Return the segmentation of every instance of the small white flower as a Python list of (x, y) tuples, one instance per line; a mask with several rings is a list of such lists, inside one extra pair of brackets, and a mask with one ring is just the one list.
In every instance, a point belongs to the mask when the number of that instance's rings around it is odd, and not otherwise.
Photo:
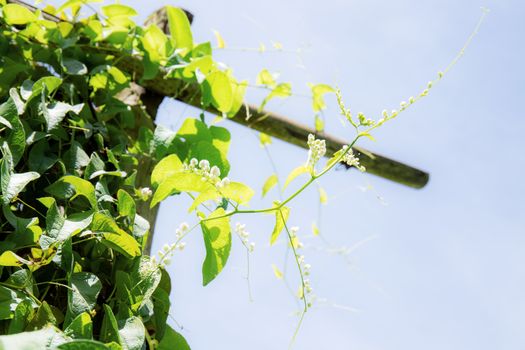
[(206, 172), (210, 169), (210, 165), (209, 161), (204, 159), (199, 162), (199, 165), (200, 169)]
[(220, 170), (217, 166), (213, 166), (210, 171), (210, 175), (213, 177), (219, 177), (220, 175)]

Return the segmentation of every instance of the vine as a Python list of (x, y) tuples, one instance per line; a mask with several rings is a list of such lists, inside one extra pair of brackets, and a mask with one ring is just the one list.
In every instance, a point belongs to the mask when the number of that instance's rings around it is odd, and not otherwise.
[[(246, 249), (248, 264), (247, 280), (250, 296), (249, 255), (255, 248), (244, 225), (238, 223), (232, 231), (230, 219), (237, 215), (272, 213), (276, 223), (268, 241), (274, 245), (284, 231), (300, 277), (299, 299), (302, 303), (302, 310), (292, 343), (312, 302), (312, 287), (309, 281), (310, 268), (301, 252), (302, 247), (296, 227), (289, 227), (290, 205), (300, 194), (340, 163), (365, 171), (352, 149), (361, 137), (372, 138), (372, 132), (428, 94), (433, 85), (447, 73), (464, 51), (417, 96), (401, 104), (399, 111), (384, 112), (377, 122), (360, 113), (355, 116), (346, 108), (340, 91), (325, 84), (309, 84), (317, 133), (324, 129), (325, 94), (335, 93), (341, 113), (356, 132), (353, 140), (339, 150), (318, 170), (327, 151), (325, 141), (311, 134), (306, 141), (309, 150), (306, 162), (293, 170), (282, 186), (276, 170), (263, 185), (262, 196), (278, 185), (280, 197), (267, 208), (248, 209), (255, 191), (245, 184), (229, 179), (228, 151), (231, 135), (226, 128), (206, 124), (203, 112), (212, 108), (223, 118), (233, 117), (243, 106), (246, 88), (253, 87), (270, 90), (259, 106), (260, 112), (273, 98), (286, 98), (293, 95), (290, 83), (277, 83), (277, 76), (264, 69), (257, 76), (255, 85), (235, 79), (231, 70), (213, 60), (211, 42), (194, 43), (187, 14), (179, 8), (166, 7), (168, 35), (156, 25), (137, 26), (131, 18), (138, 14), (133, 8), (119, 4), (106, 5), (82, 19), (79, 10), (91, 0), (69, 0), (57, 9), (47, 5), (44, 12), (0, 0), (1, 11), (0, 24), (0, 188), (2, 209), (0, 217), (0, 343), (7, 348), (18, 347), (73, 349), (156, 349), (189, 348), (184, 338), (167, 324), (170, 308), (171, 280), (165, 269), (175, 252), (184, 250), (186, 236), (201, 229), (206, 250), (202, 268), (203, 286), (211, 283), (222, 271), (229, 258), (233, 231)], [(156, 105), (139, 86), (160, 76), (179, 81), (179, 89), (171, 94), (192, 104), (197, 100), (202, 110), (200, 118), (186, 118), (177, 132), (155, 124)], [(193, 200), (188, 211), (195, 213), (196, 221), (192, 226), (184, 222), (176, 229), (174, 242), (166, 245), (154, 256), (148, 256), (157, 206), (166, 198), (185, 194)], [(302, 173), (310, 177), (294, 192), (283, 198), (281, 192)], [(268, 135), (260, 134), (261, 143), (269, 156), (266, 146), (271, 140)], [(225, 48), (224, 40), (216, 33), (219, 48)], [(320, 187), (320, 201), (327, 196)], [(274, 49), (281, 52), (283, 47), (276, 43)], [(186, 96), (194, 85), (197, 90)]]

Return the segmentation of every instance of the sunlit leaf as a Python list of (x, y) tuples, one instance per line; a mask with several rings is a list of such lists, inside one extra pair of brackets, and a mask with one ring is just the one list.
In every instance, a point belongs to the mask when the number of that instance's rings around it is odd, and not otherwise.
[(321, 187), (319, 187), (319, 195), (320, 203), (325, 205), (328, 204), (328, 196), (325, 190)]
[(312, 100), (313, 105), (312, 107), (314, 112), (318, 112), (326, 108), (326, 104), (324, 99), (324, 95), (328, 93), (332, 93), (335, 92), (335, 89), (328, 85), (324, 84), (319, 84), (315, 85), (313, 84), (309, 84), (307, 85), (311, 88), (312, 94)]
[(292, 89), (291, 84), (287, 83), (280, 83), (272, 89), (265, 99), (264, 99), (259, 108), (259, 112), (261, 112), (269, 101), (276, 97), (285, 98), (291, 96), (292, 92)]
[(272, 175), (268, 177), (263, 186), (262, 191), (262, 197), (264, 197), (278, 182), (278, 177), (276, 174), (272, 174)]
[(223, 71), (215, 71), (207, 76), (205, 82), (201, 85), (203, 90), (203, 101), (206, 105), (210, 103), (220, 111), (226, 113), (230, 111), (233, 103), (233, 94), (232, 85), (228, 76)]
[(273, 245), (277, 240), (281, 233), (285, 227), (286, 222), (288, 219), (290, 213), (290, 209), (284, 206), (279, 209), (275, 211), (275, 218), (276, 220), (274, 228), (271, 235), (270, 244)]
[(272, 264), (272, 269), (274, 274), (276, 278), (281, 279), (283, 279), (283, 275), (284, 276), (282, 271), (274, 264)]
[(264, 85), (268, 87), (272, 88), (276, 87), (277, 83), (276, 80), (278, 76), (278, 74), (274, 74), (270, 73), (267, 69), (262, 69), (257, 76), (256, 80), (256, 84), (259, 85)]
[(300, 175), (311, 172), (310, 171), (309, 168), (305, 166), (299, 166), (291, 171), (287, 178), (283, 187), (284, 190), (294, 179)]
[(182, 170), (183, 165), (181, 161), (177, 155), (171, 154), (161, 159), (161, 161), (155, 166), (151, 175), (151, 183), (154, 188), (159, 187), (157, 186), (167, 178)]
[(192, 33), (190, 28), (190, 24), (186, 14), (182, 9), (170, 6), (166, 6), (169, 27), (171, 38), (172, 43), (175, 48), (184, 50), (189, 51), (193, 48), (193, 38)]
[(213, 31), (216, 38), (217, 44), (217, 48), (222, 49), (226, 47), (225, 42), (223, 38), (220, 33), (216, 30)]
[(204, 241), (206, 249), (206, 257), (202, 267), (203, 281), (203, 285), (207, 285), (209, 283), (221, 272), (227, 261), (231, 247), (231, 231), (229, 217), (224, 217), (225, 213), (224, 208), (219, 208), (207, 217), (205, 221), (201, 222), (201, 226), (203, 233)]
[(3, 15), (6, 22), (11, 25), (22, 25), (30, 23), (36, 21), (37, 18), (36, 15), (27, 8), (18, 4), (7, 4), (2, 7)]

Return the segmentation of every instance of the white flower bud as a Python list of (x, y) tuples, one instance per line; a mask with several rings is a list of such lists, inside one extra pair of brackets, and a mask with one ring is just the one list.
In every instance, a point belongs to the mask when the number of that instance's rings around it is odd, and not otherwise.
[(204, 171), (208, 171), (210, 169), (210, 165), (209, 161), (204, 159), (199, 162), (199, 167)]
[(213, 166), (210, 171), (210, 175), (213, 177), (219, 177), (220, 175), (220, 170), (217, 166)]

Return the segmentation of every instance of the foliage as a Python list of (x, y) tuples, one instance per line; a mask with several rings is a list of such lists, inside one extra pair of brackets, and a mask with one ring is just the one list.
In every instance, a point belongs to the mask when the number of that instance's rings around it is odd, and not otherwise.
[[(285, 231), (301, 276), (300, 298), (304, 301), (303, 316), (310, 305), (311, 288), (307, 278), (309, 266), (298, 252), (301, 246), (296, 229), (287, 226), (290, 209), (288, 204), (304, 190), (340, 162), (359, 168), (359, 162), (350, 148), (361, 136), (369, 137), (372, 130), (398, 115), (399, 111), (387, 112), (376, 122), (360, 114), (356, 118), (344, 106), (339, 91), (337, 95), (342, 113), (356, 130), (356, 137), (350, 145), (336, 152), (320, 171), (316, 167), (326, 152), (325, 142), (310, 135), (308, 160), (287, 177), (284, 188), (301, 175), (309, 176), (301, 187), (285, 199), (263, 209), (245, 209), (255, 192), (244, 184), (227, 178), (231, 166), (228, 160), (230, 134), (226, 128), (206, 124), (203, 119), (188, 118), (176, 132), (155, 124), (135, 86), (158, 76), (178, 79), (182, 90), (190, 84), (199, 86), (201, 108), (212, 107), (225, 118), (235, 115), (243, 103), (247, 82), (238, 82), (230, 71), (213, 60), (211, 43), (194, 43), (187, 16), (180, 8), (167, 7), (170, 36), (154, 25), (139, 27), (131, 19), (138, 14), (133, 8), (119, 4), (102, 6), (100, 12), (80, 19), (80, 5), (94, 1), (69, 0), (57, 9), (48, 6), (45, 10), (63, 18), (58, 22), (45, 19), (40, 11), (33, 12), (22, 6), (1, 1), (0, 70), (0, 201), (0, 335), (0, 344), (6, 348), (113, 349), (189, 349), (183, 337), (167, 325), (170, 303), (171, 281), (165, 269), (173, 252), (184, 247), (184, 237), (198, 227), (202, 231), (206, 254), (202, 267), (203, 285), (212, 282), (227, 264), (232, 238), (230, 219), (236, 214), (273, 213), (276, 226), (267, 238), (273, 244)], [(194, 199), (189, 209), (196, 214), (197, 223), (192, 227), (182, 223), (176, 234), (176, 243), (164, 247), (158, 258), (149, 256), (150, 229), (158, 204), (172, 195), (187, 195)], [(284, 98), (292, 94), (291, 84), (278, 82), (275, 74), (262, 70), (255, 83), (270, 91), (261, 103), (260, 110), (275, 97)], [(313, 112), (317, 114), (325, 108), (324, 95), (337, 91), (326, 84), (311, 84)], [(280, 181), (274, 173), (262, 187), (263, 197)], [(253, 249), (241, 224), (235, 231), (249, 251)], [(142, 75), (130, 74), (125, 65), (130, 60), (139, 63)], [(265, 146), (272, 141), (262, 133), (260, 142)], [(327, 194), (321, 188), (320, 201), (326, 203)], [(224, 39), (216, 32), (220, 48), (225, 46)], [(317, 129), (322, 130), (322, 121), (316, 116)], [(411, 98), (400, 111), (418, 100)], [(418, 98), (428, 94), (427, 88)]]

